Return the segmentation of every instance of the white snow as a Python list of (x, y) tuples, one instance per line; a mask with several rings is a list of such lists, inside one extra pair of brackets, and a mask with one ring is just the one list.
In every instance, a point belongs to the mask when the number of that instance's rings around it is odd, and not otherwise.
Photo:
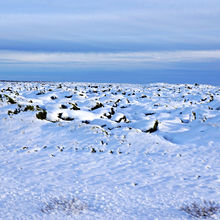
[[(0, 82), (0, 219), (127, 219), (157, 219), (161, 220), (180, 219), (192, 219), (192, 217), (180, 209), (185, 204), (204, 200), (220, 202), (220, 88), (208, 85), (162, 84), (135, 85), (117, 84), (71, 83), (14, 82)], [(37, 119), (36, 114), (47, 111), (46, 120)], [(158, 120), (158, 130), (152, 133), (148, 132)], [(213, 215), (213, 219), (220, 219), (220, 213)], [(78, 110), (71, 109), (74, 103)], [(103, 105), (91, 110), (99, 103)], [(12, 105), (11, 97), (16, 103)], [(30, 110), (31, 106), (35, 109)]]

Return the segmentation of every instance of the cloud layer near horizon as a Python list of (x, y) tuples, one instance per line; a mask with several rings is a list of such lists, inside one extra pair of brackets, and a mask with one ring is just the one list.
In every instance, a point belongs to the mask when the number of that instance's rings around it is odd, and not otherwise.
[(116, 64), (127, 64), (142, 65), (157, 64), (167, 62), (167, 63), (184, 62), (190, 62), (215, 61), (220, 60), (220, 50), (202, 50), (198, 51), (194, 50), (188, 51), (168, 51), (146, 52), (136, 52), (102, 53), (74, 53), (68, 52), (64, 53), (54, 52), (31, 52), (9, 51), (0, 51), (0, 64), (8, 63), (11, 64), (58, 64), (63, 65), (70, 64), (74, 65), (78, 64), (81, 65), (88, 64), (86, 65), (99, 64), (111, 65)]

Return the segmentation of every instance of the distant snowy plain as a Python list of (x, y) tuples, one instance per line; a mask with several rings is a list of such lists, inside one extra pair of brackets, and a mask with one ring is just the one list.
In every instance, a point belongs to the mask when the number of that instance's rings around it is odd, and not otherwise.
[[(162, 220), (179, 219), (193, 219), (193, 217), (181, 210), (182, 205), (204, 200), (220, 203), (220, 88), (208, 85), (164, 84), (131, 85), (127, 84), (117, 84), (26, 82), (0, 82), (0, 219), (122, 219), (157, 219)], [(212, 219), (220, 219), (220, 212), (212, 215)]]

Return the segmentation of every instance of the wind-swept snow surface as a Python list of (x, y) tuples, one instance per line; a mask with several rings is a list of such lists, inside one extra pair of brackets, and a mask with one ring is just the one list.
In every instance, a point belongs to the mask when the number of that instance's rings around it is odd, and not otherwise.
[[(70, 83), (52, 83), (0, 82), (0, 219), (127, 219), (179, 219), (192, 219), (192, 217), (181, 209), (182, 205), (205, 200), (220, 203), (220, 88), (206, 85), (174, 85), (168, 84), (130, 85), (108, 84)], [(216, 212), (211, 216), (215, 219), (220, 219), (220, 214)]]

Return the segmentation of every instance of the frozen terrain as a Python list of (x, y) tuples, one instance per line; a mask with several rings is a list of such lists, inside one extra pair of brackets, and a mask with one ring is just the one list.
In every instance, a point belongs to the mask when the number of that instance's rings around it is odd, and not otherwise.
[[(220, 203), (220, 88), (207, 85), (185, 85), (159, 84), (137, 85), (73, 83), (8, 82), (0, 82), (0, 219), (121, 219), (127, 220), (132, 219), (162, 220), (179, 219), (194, 219), (180, 208), (184, 205), (205, 200)], [(211, 218), (220, 220), (220, 213), (216, 212)]]

